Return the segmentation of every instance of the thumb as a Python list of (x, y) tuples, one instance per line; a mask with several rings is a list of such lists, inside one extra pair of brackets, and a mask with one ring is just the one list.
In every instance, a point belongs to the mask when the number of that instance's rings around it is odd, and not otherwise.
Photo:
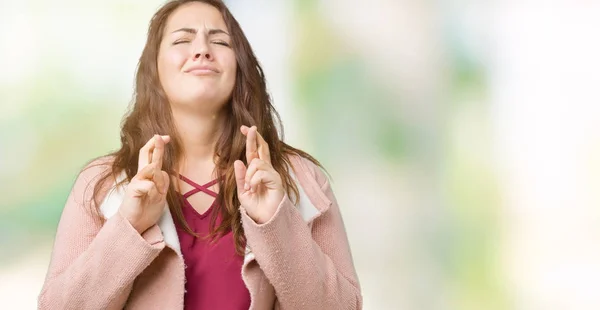
[(152, 179), (155, 184), (156, 184), (156, 188), (159, 194), (164, 195), (167, 191), (169, 187), (169, 175), (164, 171), (160, 170), (160, 169), (157, 164), (156, 168), (153, 173)]
[(137, 173), (134, 177), (135, 179), (142, 180), (152, 180), (154, 175), (157, 164), (156, 163), (152, 163), (147, 165)]
[(160, 188), (160, 193), (164, 195), (165, 194), (166, 194), (169, 188), (170, 178), (168, 173), (164, 171), (161, 171), (163, 181), (162, 186), (161, 190)]
[(244, 164), (241, 160), (236, 160), (234, 163), (234, 170), (236, 181), (237, 188), (238, 192), (238, 196), (242, 194), (244, 190), (245, 181), (245, 177), (247, 169)]

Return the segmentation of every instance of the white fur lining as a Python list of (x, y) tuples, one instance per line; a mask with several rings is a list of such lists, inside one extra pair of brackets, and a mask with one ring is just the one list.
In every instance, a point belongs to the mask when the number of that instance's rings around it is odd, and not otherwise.
[[(122, 172), (101, 205), (100, 210), (103, 216), (107, 219), (115, 215), (123, 201), (126, 187), (128, 183), (125, 183), (117, 188), (115, 185), (126, 178), (125, 172)], [(181, 255), (180, 245), (175, 225), (168, 206), (166, 205), (165, 209), (158, 222), (158, 225), (161, 230), (166, 245), (173, 249), (178, 255)]]
[(303, 189), (295, 174), (291, 168), (290, 171), (290, 175), (295, 181), (299, 192), (299, 196), (297, 208), (301, 214), (302, 218), (310, 225), (312, 225), (312, 221), (320, 212), (311, 202), (309, 198)]
[[(181, 252), (179, 240), (174, 222), (167, 204), (164, 212), (158, 222), (158, 225), (163, 235), (166, 245), (174, 250), (177, 254), (181, 256)], [(124, 198), (125, 190), (127, 182), (117, 188), (115, 183), (100, 206), (100, 210), (103, 216), (107, 219), (116, 214)], [(292, 169), (289, 170), (292, 177), (296, 182), (299, 192), (299, 198), (297, 207), (302, 217), (310, 227), (312, 223), (311, 220), (315, 218), (319, 212), (317, 208), (313, 205), (298, 181)], [(244, 260), (244, 264), (254, 259), (254, 254), (247, 246)], [(117, 183), (127, 178), (125, 172), (122, 172), (117, 180)], [(291, 201), (295, 200), (290, 197)]]

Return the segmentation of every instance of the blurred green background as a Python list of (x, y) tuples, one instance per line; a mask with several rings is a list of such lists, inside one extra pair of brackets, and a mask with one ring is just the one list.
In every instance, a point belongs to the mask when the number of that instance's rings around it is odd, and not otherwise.
[[(317, 0), (226, 1), (244, 29), (266, 73), (270, 92), (284, 122), (287, 142), (316, 156), (329, 170), (346, 225), (363, 291), (365, 309), (600, 309), (600, 249), (600, 190), (600, 73), (599, 4), (591, 2), (523, 3), (501, 1)], [(57, 223), (73, 181), (86, 162), (118, 147), (119, 122), (131, 99), (135, 68), (144, 43), (147, 23), (163, 1), (0, 1), (0, 248), (0, 300), (11, 309), (34, 309), (48, 264)]]

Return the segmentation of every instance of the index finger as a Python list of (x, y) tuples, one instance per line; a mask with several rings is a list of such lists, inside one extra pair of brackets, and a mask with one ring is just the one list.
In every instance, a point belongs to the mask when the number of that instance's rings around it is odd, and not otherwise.
[[(140, 149), (138, 157), (138, 172), (140, 171), (146, 166), (152, 162), (152, 159), (153, 151), (155, 147), (155, 140), (156, 135), (147, 141), (147, 143)], [(163, 140), (166, 144), (170, 141), (170, 137), (167, 135), (165, 136), (161, 136)]]
[(156, 163), (156, 169), (161, 170), (162, 168), (162, 162), (164, 153), (165, 145), (165, 144), (161, 136), (155, 135), (154, 138), (155, 142), (154, 143), (154, 151), (153, 149), (151, 163)]
[[(248, 164), (253, 159), (257, 157), (261, 159), (266, 162), (271, 163), (270, 155), (269, 146), (264, 139), (257, 130), (257, 126), (248, 127), (243, 125), (241, 128), (242, 133), (247, 136), (247, 145), (251, 143), (255, 149), (250, 150), (256, 154), (250, 154), (250, 159), (247, 147), (247, 154)], [(248, 139), (253, 139), (255, 142), (248, 142)]]
[(259, 158), (266, 162), (270, 164), (271, 163), (270, 156), (269, 146), (264, 139), (256, 129), (255, 130), (258, 142), (258, 150)]
[(154, 137), (150, 139), (149, 139), (145, 145), (140, 149), (138, 157), (138, 173), (145, 167), (150, 163), (151, 159), (150, 155), (152, 150), (154, 146)]

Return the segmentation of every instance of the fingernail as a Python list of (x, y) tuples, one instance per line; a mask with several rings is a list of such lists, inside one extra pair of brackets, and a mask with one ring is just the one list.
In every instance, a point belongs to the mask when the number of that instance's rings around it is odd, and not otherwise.
[(250, 189), (250, 186), (246, 183), (245, 182), (244, 188), (246, 191)]

